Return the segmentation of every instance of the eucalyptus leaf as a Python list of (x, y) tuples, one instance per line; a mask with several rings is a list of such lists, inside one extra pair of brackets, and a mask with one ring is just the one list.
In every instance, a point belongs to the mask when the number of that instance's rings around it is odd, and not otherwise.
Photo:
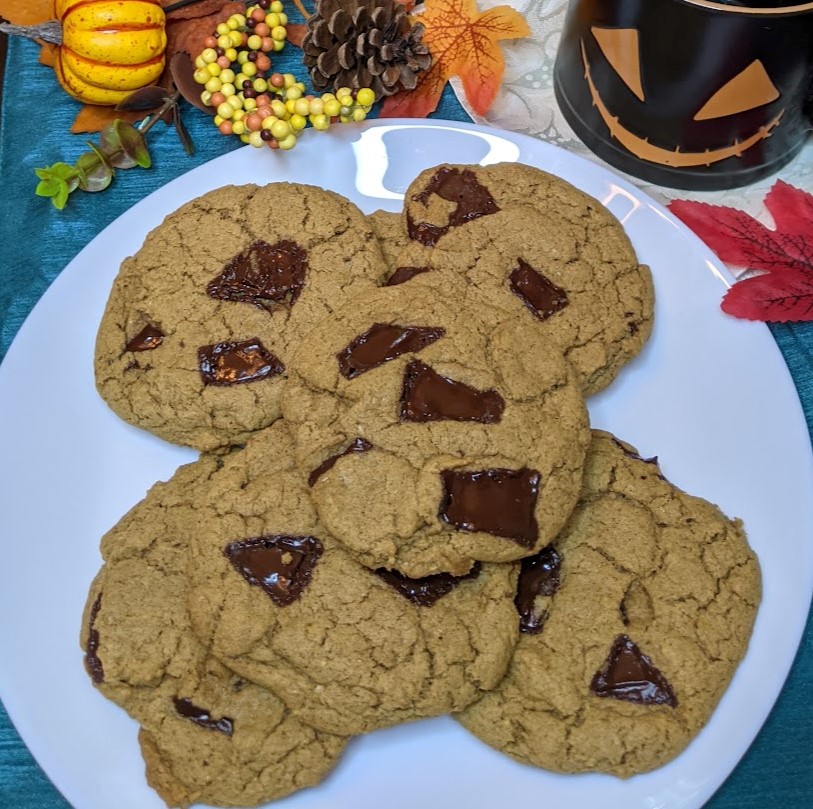
[(64, 208), (68, 200), (69, 192), (67, 185), (63, 185), (58, 191), (58, 193), (51, 199), (53, 206), (60, 210)]
[(114, 121), (104, 127), (100, 135), (100, 146), (108, 158), (109, 162), (114, 168), (127, 169), (138, 165), (122, 148), (120, 137)]
[(80, 156), (76, 165), (80, 172), (79, 186), (83, 191), (94, 192), (103, 190), (109, 186), (113, 178), (114, 170), (106, 158), (94, 144), (88, 143), (92, 150)]
[(46, 197), (52, 197), (56, 195), (59, 190), (65, 183), (64, 181), (54, 178), (42, 179), (37, 185), (35, 191), (35, 195)]
[(133, 160), (135, 164), (144, 168), (149, 168), (151, 165), (151, 159), (146, 142), (141, 132), (129, 123), (120, 119), (116, 119), (113, 124), (119, 139), (123, 152)]
[(147, 111), (159, 108), (163, 105), (167, 98), (167, 90), (161, 87), (153, 85), (141, 88), (135, 91), (118, 104), (115, 109), (121, 111)]

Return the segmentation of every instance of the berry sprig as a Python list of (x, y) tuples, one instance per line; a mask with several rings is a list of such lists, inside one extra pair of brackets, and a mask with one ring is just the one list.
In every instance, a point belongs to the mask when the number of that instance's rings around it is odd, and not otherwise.
[(203, 86), (201, 101), (216, 111), (212, 121), (223, 135), (238, 135), (242, 141), (253, 146), (289, 150), (296, 145), (297, 137), (309, 124), (318, 131), (325, 131), (335, 122), (346, 123), (363, 121), (375, 100), (375, 93), (367, 87), (354, 91), (347, 87), (318, 97), (306, 94), (306, 86), (290, 73), (270, 72), (272, 65), (270, 54), (281, 51), (286, 44), (288, 19), (279, 0), (260, 0), (246, 9), (246, 14), (234, 14), (218, 25), (214, 34), (206, 38), (202, 52), (195, 59), (194, 81)]

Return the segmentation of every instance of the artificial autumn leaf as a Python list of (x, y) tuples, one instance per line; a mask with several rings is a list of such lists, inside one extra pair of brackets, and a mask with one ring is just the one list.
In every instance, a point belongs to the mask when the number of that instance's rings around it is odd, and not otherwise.
[(0, 16), (12, 24), (21, 26), (36, 25), (54, 19), (54, 0), (0, 0)]
[(484, 115), (496, 97), (505, 69), (504, 59), (498, 41), (530, 36), (529, 26), (520, 13), (508, 6), (499, 6), (480, 13), (474, 0), (427, 0), (422, 13), (415, 18), (425, 26), (422, 42), (428, 47), (433, 59), (431, 67), (418, 75), (418, 84), (414, 90), (398, 93), (385, 99), (381, 111), (381, 117), (425, 117), (436, 109), (445, 85), (452, 76), (460, 77), (467, 100), (478, 115)]
[[(198, 0), (187, 5), (171, 11), (167, 17), (168, 21), (177, 21), (187, 19), (192, 19), (216, 13), (223, 4), (223, 0)], [(176, 4), (177, 0), (162, 0), (161, 5), (165, 8)]]
[(766, 195), (764, 204), (774, 221), (775, 229), (770, 229), (746, 213), (737, 209), (684, 200), (674, 200), (669, 205), (670, 210), (696, 233), (728, 265), (759, 273), (737, 281), (724, 296), (722, 307), (724, 311), (737, 317), (768, 322), (813, 321), (813, 196), (779, 180)]
[(56, 62), (57, 46), (51, 43), (43, 43), (40, 50), (39, 59), (40, 64), (53, 68)]
[[(190, 55), (193, 59), (198, 56), (204, 47), (204, 40), (214, 32), (218, 24), (227, 20), (232, 14), (245, 12), (245, 3), (235, 1), (225, 3), (217, 2), (215, 11), (199, 16), (175, 19), (174, 14), (167, 18), (167, 24), (166, 28), (167, 38), (166, 56), (168, 65), (175, 53), (182, 51)], [(209, 0), (205, 0), (201, 5), (195, 4), (187, 8), (193, 9), (197, 7), (200, 12), (209, 9)]]
[(307, 26), (303, 24), (297, 24), (289, 23), (287, 26), (287, 42), (297, 47), (301, 48), (304, 36), (307, 30)]
[(84, 105), (80, 110), (71, 127), (70, 131), (74, 134), (99, 132), (116, 119), (122, 119), (134, 124), (145, 116), (144, 111), (119, 111), (114, 107), (90, 105)]

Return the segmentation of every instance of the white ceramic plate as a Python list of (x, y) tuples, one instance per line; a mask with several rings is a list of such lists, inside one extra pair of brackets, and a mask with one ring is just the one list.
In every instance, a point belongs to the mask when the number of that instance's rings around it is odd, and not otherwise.
[(42, 767), (75, 809), (159, 809), (163, 803), (145, 784), (134, 722), (95, 691), (83, 669), (77, 634), (88, 585), (100, 566), (99, 539), (159, 479), (165, 479), (194, 453), (161, 442), (121, 422), (96, 396), (92, 374), (93, 343), (108, 291), (121, 260), (139, 248), (146, 233), (183, 202), (221, 184), (289, 180), (327, 186), (351, 198), (366, 211), (400, 208), (402, 193), (418, 171), (441, 162), (523, 161), (560, 175), (602, 201), (622, 220), (640, 256), (654, 271), (657, 299), (656, 327), (650, 344), (606, 392), (590, 401), (592, 421), (637, 446), (644, 457), (658, 455), (665, 474), (676, 484), (743, 518), (764, 574), (764, 598), (749, 651), (711, 721), (681, 756), (658, 771), (624, 781), (600, 775), (560, 776), (522, 766), (484, 746), (447, 717), (415, 723), (357, 739), (324, 785), (275, 804), (288, 809), (449, 809), (482, 809), (542, 802), (549, 809), (697, 809), (726, 778), (757, 733), (779, 693), (800, 639), (813, 589), (813, 466), (807, 430), (792, 380), (766, 327), (724, 317), (719, 308), (727, 273), (700, 241), (656, 203), (606, 170), (537, 140), (473, 126), (432, 121), (382, 121), (305, 138), (289, 155), (243, 148), (187, 173), (136, 205), (89, 244), (56, 280), (21, 329), (0, 370), (0, 422), (3, 426), (2, 553), (4, 574), (0, 600), (0, 694), (16, 727)]

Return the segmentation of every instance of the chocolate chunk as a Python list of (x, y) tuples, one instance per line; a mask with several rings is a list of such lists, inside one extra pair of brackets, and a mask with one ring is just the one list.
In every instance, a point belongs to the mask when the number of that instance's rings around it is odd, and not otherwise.
[(230, 543), (223, 551), (235, 569), (252, 585), (261, 587), (280, 608), (289, 605), (298, 599), (310, 581), (314, 567), (323, 551), (322, 545), (314, 536), (264, 535)]
[(125, 349), (126, 351), (135, 352), (152, 350), (160, 346), (165, 335), (156, 324), (148, 323), (140, 332), (127, 342)]
[(193, 704), (191, 700), (187, 698), (181, 698), (175, 697), (173, 701), (176, 710), (179, 715), (192, 721), (204, 728), (221, 732), (228, 736), (232, 735), (234, 727), (234, 722), (231, 718), (223, 717), (220, 719), (214, 719), (208, 711)]
[(408, 577), (397, 571), (382, 569), (378, 569), (373, 572), (410, 601), (419, 606), (431, 607), (441, 598), (449, 593), (462, 581), (477, 578), (481, 571), (481, 564), (477, 561), (467, 575), (455, 576), (448, 573), (441, 573), (415, 579)]
[(678, 704), (671, 686), (664, 676), (641, 651), (635, 643), (626, 635), (618, 635), (603, 666), (594, 676), (590, 688), (596, 696), (614, 698), (640, 704), (651, 705), (665, 704), (674, 707)]
[(510, 290), (519, 297), (534, 316), (541, 320), (545, 320), (568, 305), (568, 297), (566, 292), (528, 264), (523, 259), (519, 258), (518, 265), (511, 273), (509, 277)]
[(98, 652), (100, 640), (99, 632), (94, 625), (100, 609), (101, 605), (102, 594), (100, 593), (95, 600), (91, 608), (89, 619), (89, 628), (84, 662), (86, 670), (94, 683), (99, 684), (104, 681), (104, 671), (102, 662), (98, 656)]
[(241, 342), (226, 342), (200, 347), (198, 353), (200, 371), (205, 385), (225, 386), (256, 381), (272, 375), (284, 372), (284, 366), (278, 358), (264, 347), (258, 337)]
[(365, 439), (359, 437), (354, 440), (346, 449), (341, 452), (329, 457), (310, 473), (308, 480), (308, 486), (313, 487), (320, 477), (331, 469), (340, 458), (352, 453), (358, 453), (365, 452), (373, 448), (373, 445)]
[(409, 214), (407, 218), (408, 233), (411, 239), (428, 246), (434, 246), (437, 242), (451, 227), (455, 227), (482, 216), (498, 212), (499, 208), (487, 188), (480, 184), (474, 172), (468, 169), (460, 170), (456, 168), (441, 167), (434, 174), (423, 191), (413, 196), (413, 200), (425, 204), (433, 193), (445, 200), (456, 203), (456, 207), (449, 216), (447, 226), (437, 226), (422, 222), (416, 223)]
[(496, 390), (481, 390), (441, 375), (420, 360), (413, 360), (406, 368), (401, 399), (400, 417), (402, 421), (424, 422), (438, 420), (472, 421), (488, 424), (500, 422), (505, 405), (504, 400)]
[(445, 470), (441, 472), (444, 488), (444, 493), (439, 513), (440, 519), (463, 531), (479, 531), (511, 539), (525, 547), (533, 547), (538, 537), (538, 529), (535, 517), (535, 508), (539, 490), (540, 472), (524, 468), (519, 470), (507, 469), (490, 469), (471, 472), (467, 471)]
[(307, 251), (292, 241), (280, 241), (272, 245), (258, 239), (228, 262), (221, 273), (206, 286), (209, 297), (222, 300), (251, 303), (261, 308), (277, 309), (281, 306), (293, 306), (303, 289), (308, 263)]
[(429, 272), (431, 268), (423, 266), (401, 266), (394, 271), (384, 286), (393, 286), (402, 284), (416, 276), (423, 273)]
[(444, 335), (446, 330), (440, 327), (406, 326), (391, 324), (375, 323), (370, 329), (357, 337), (345, 348), (337, 354), (340, 371), (346, 379), (352, 379), (384, 363), (407, 353), (420, 351)]
[(561, 559), (553, 545), (548, 545), (535, 555), (522, 560), (515, 601), (516, 607), (520, 617), (520, 631), (529, 634), (536, 634), (541, 631), (547, 616), (547, 610), (539, 610), (535, 605), (535, 599), (540, 596), (550, 597), (556, 593), (560, 584), (560, 571)]

